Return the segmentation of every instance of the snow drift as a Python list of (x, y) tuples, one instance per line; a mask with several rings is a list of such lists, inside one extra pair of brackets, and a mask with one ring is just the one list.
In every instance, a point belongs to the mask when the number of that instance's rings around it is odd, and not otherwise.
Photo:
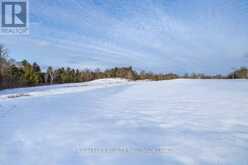
[[(26, 88), (1, 91), (0, 95), (0, 165), (67, 165), (124, 164), (186, 164), (190, 165), (203, 164), (248, 165), (248, 143), (248, 82), (244, 80), (178, 80), (155, 82), (129, 82), (125, 80), (102, 80), (86, 83), (59, 85), (44, 87)], [(17, 94), (23, 94), (29, 96), (13, 97), (8, 98)]]

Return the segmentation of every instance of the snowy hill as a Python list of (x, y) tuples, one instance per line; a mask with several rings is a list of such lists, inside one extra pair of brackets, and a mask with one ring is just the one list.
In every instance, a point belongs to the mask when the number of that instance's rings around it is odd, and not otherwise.
[(203, 164), (248, 165), (248, 143), (248, 82), (244, 80), (178, 80), (154, 82), (144, 81), (135, 82), (119, 79), (105, 79), (91, 82), (6, 90), (0, 92), (0, 165), (88, 165), (131, 164), (135, 165), (140, 164), (148, 165), (153, 164), (186, 164), (190, 165)]
[(88, 82), (78, 83), (70, 83), (57, 85), (41, 86), (25, 88), (8, 89), (6, 90), (0, 91), (0, 99), (11, 99), (19, 97), (30, 96), (39, 96), (56, 95), (61, 94), (72, 93), (81, 92), (93, 89), (101, 88), (118, 85), (124, 84), (128, 83), (128, 80), (124, 79), (117, 78), (113, 79), (109, 78), (110, 79), (100, 79)]

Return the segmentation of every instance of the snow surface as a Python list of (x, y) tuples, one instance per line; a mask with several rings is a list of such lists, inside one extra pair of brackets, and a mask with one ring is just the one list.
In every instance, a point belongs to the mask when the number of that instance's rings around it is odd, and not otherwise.
[(248, 81), (244, 80), (177, 80), (154, 82), (145, 81), (131, 82), (120, 79), (108, 79), (84, 83), (58, 85), (7, 90), (0, 91), (0, 165), (98, 165), (155, 164), (171, 164), (207, 165), (211, 164), (236, 165), (248, 165)]

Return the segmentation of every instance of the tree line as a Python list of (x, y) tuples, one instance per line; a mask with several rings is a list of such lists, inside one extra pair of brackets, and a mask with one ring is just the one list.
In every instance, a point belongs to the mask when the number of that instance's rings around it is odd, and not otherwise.
[(156, 73), (142, 71), (137, 73), (132, 67), (116, 67), (111, 69), (107, 69), (103, 71), (99, 69), (93, 71), (88, 69), (83, 70), (75, 69), (68, 67), (64, 68), (64, 67), (57, 68), (55, 69), (50, 66), (45, 70), (47, 71), (42, 71), (40, 66), (35, 62), (31, 63), (26, 60), (22, 60), (21, 62), (17, 62), (14, 60), (8, 57), (8, 53), (7, 49), (0, 45), (0, 89), (31, 86), (42, 85), (54, 84), (67, 83), (82, 82), (105, 78), (123, 78), (131, 80), (143, 80), (147, 79), (152, 80), (168, 80), (180, 78), (199, 79), (229, 79), (248, 78), (248, 69), (243, 67), (227, 75), (210, 75), (198, 74), (194, 73), (189, 75), (185, 74), (183, 77), (173, 73), (154, 74)]

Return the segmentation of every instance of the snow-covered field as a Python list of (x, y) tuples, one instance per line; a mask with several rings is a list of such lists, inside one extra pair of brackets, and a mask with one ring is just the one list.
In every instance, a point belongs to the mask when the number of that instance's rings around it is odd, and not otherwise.
[(85, 83), (59, 85), (29, 88), (6, 90), (0, 91), (0, 165), (127, 165), (150, 164), (171, 165), (181, 164), (198, 165), (248, 165), (248, 81), (244, 80), (178, 80), (154, 82), (144, 81), (134, 82), (118, 79), (108, 79)]

